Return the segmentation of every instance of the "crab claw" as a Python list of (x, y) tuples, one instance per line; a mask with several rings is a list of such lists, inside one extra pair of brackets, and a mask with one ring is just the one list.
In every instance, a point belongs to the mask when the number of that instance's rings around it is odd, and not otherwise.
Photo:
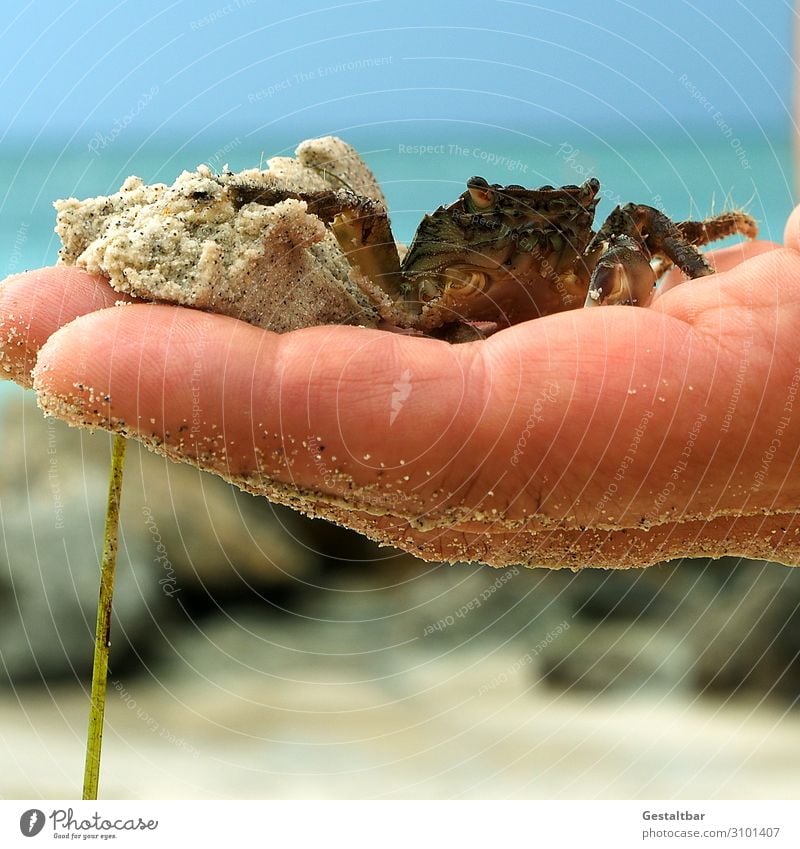
[(591, 278), (585, 306), (590, 307), (609, 304), (646, 305), (652, 295), (656, 280), (656, 275), (649, 261), (635, 241), (627, 237), (616, 237), (613, 243), (600, 257)]

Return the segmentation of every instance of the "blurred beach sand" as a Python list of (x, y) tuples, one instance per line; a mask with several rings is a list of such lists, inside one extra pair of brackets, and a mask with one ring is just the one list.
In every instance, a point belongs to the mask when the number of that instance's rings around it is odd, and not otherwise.
[[(308, 641), (299, 640), (291, 661), (276, 675), (217, 660), (217, 666), (177, 674), (110, 683), (100, 791), (101, 798), (398, 798), (789, 799), (799, 795), (798, 749), (800, 713), (752, 699), (732, 702), (681, 695), (589, 695), (576, 691), (560, 693), (520, 672), (487, 692), (485, 684), (519, 659), (518, 649), (431, 654), (415, 648), (393, 653), (389, 666), (379, 652), (330, 659), (303, 650)], [(0, 701), (2, 763), (0, 794), (5, 798), (73, 798), (79, 795), (88, 698), (77, 686), (5, 695)], [(234, 648), (247, 630), (257, 629), (264, 653), (288, 635), (278, 628), (240, 620), (206, 632), (207, 646)]]

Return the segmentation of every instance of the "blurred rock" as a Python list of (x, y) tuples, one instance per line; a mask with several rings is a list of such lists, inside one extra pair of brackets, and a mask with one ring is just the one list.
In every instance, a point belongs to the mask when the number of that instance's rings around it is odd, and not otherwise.
[(665, 690), (690, 686), (694, 692), (714, 691), (727, 694), (777, 695), (794, 702), (800, 695), (800, 569), (734, 557), (719, 560), (687, 559), (641, 570), (607, 571), (588, 570), (574, 575), (563, 593), (575, 626), (567, 639), (554, 647), (554, 655), (565, 651), (571, 642), (577, 641), (558, 667), (548, 671), (549, 680), (565, 688), (590, 686), (598, 690), (657, 686)]
[(723, 572), (724, 580), (718, 580), (715, 595), (697, 615), (697, 624), (693, 631), (693, 639), (696, 649), (696, 678), (698, 688), (726, 692), (748, 691), (768, 695), (777, 695), (793, 701), (800, 699), (800, 569), (767, 562), (733, 558), (728, 558), (716, 566)]
[(353, 623), (355, 639), (361, 639), (367, 627), (375, 639), (379, 635), (388, 642), (423, 642), (434, 651), (445, 651), (468, 644), (475, 648), (513, 642), (523, 646), (534, 643), (564, 620), (569, 610), (558, 593), (564, 579), (555, 572), (514, 567), (496, 569), (474, 564), (440, 564), (426, 563), (396, 552), (391, 559), (357, 569), (341, 570), (328, 584), (335, 592), (310, 594), (303, 608), (304, 614), (321, 619), (335, 618), (340, 622)]
[[(43, 418), (31, 394), (5, 388), (0, 409), (3, 449), (0, 459), (0, 529), (2, 533), (0, 553), (0, 676), (15, 682), (69, 675), (85, 676), (91, 665), (110, 454), (110, 435), (71, 429), (56, 420)], [(293, 512), (271, 506), (189, 466), (173, 464), (130, 441), (128, 448), (122, 498), (121, 532), (115, 595), (112, 663), (120, 664), (127, 648), (141, 651), (162, 621), (181, 611), (176, 609), (191, 593), (255, 595), (305, 579), (321, 560), (303, 541), (309, 523)]]
[(693, 652), (690, 646), (677, 639), (672, 631), (654, 628), (651, 624), (620, 623), (611, 621), (601, 625), (573, 624), (543, 655), (542, 677), (549, 683), (562, 689), (588, 691), (595, 693), (645, 694), (649, 696), (691, 692)]

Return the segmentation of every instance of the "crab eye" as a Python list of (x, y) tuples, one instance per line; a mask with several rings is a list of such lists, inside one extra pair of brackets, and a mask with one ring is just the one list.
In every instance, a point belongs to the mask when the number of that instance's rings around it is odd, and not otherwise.
[(591, 178), (581, 185), (581, 194), (587, 197), (594, 197), (597, 193), (599, 191), (600, 185), (599, 181), (595, 178)]
[(477, 209), (487, 209), (494, 205), (494, 193), (488, 183), (484, 178), (477, 176), (473, 176), (467, 182), (467, 186), (471, 201)]

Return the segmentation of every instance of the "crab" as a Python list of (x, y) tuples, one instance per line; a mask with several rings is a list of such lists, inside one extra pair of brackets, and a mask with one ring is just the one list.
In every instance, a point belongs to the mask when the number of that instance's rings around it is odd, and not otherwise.
[(319, 217), (332, 231), (364, 291), (371, 295), (386, 322), (395, 328), (457, 341), (484, 336), (510, 325), (570, 309), (615, 304), (646, 306), (653, 297), (658, 280), (675, 265), (689, 278), (698, 278), (714, 272), (697, 247), (737, 233), (753, 239), (758, 235), (755, 219), (736, 209), (699, 221), (674, 221), (655, 207), (633, 203), (616, 207), (597, 231), (593, 230), (595, 210), (600, 197), (600, 182), (594, 177), (579, 185), (527, 189), (520, 185), (491, 184), (477, 175), (467, 181), (465, 192), (453, 203), (424, 217), (402, 262), (384, 205), (347, 189), (307, 192), (252, 185), (234, 181), (226, 184), (237, 206), (254, 203), (273, 205), (290, 198), (306, 202), (308, 212)]

